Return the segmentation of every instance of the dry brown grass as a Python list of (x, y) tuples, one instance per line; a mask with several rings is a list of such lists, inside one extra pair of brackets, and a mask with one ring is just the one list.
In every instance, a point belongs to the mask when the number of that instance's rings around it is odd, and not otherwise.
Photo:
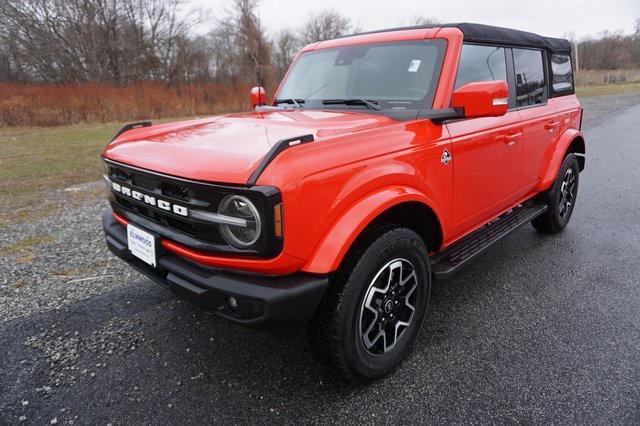
[(576, 94), (580, 97), (604, 96), (609, 95), (615, 95), (633, 92), (640, 92), (640, 82), (629, 82), (631, 83), (618, 84), (578, 86), (576, 88)]
[(124, 121), (168, 117), (202, 115), (244, 110), (248, 108), (247, 97), (249, 86), (245, 85), (238, 87), (210, 83), (197, 85), (170, 86), (162, 83), (145, 82), (127, 86), (117, 86), (102, 84), (35, 85), (0, 83), (0, 127), (29, 126), (52, 126), (85, 123)]
[[(24, 126), (36, 127), (57, 126), (84, 123), (128, 122), (145, 119), (156, 119), (168, 117), (185, 117), (248, 110), (247, 95), (250, 87), (249, 83), (238, 85), (209, 83), (174, 86), (156, 82), (142, 82), (134, 85), (122, 86), (95, 83), (89, 84), (46, 85), (0, 83), (0, 128)], [(640, 70), (583, 70), (576, 72), (576, 85), (579, 89), (586, 86), (615, 85), (623, 83), (640, 82)]]
[(630, 69), (628, 70), (580, 70), (575, 73), (576, 86), (606, 85), (609, 84), (622, 84), (627, 83), (640, 82), (640, 70), (636, 69)]

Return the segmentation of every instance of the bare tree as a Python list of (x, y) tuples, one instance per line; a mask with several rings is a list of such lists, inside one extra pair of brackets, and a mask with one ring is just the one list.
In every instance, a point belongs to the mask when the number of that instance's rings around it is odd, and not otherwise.
[(192, 13), (182, 13), (183, 0), (3, 0), (0, 4), (0, 41), (11, 54), (14, 69), (19, 69), (21, 78), (34, 81), (56, 82), (79, 81), (106, 81), (121, 83), (140, 79), (167, 80), (179, 66), (175, 59), (184, 57), (184, 53), (178, 50), (185, 45), (178, 42), (190, 38), (190, 27), (198, 18)]
[[(217, 20), (214, 29), (204, 37), (194, 34), (193, 27), (203, 20), (200, 11), (187, 8), (187, 0), (0, 0), (0, 81), (48, 82), (55, 83), (78, 82), (103, 82), (122, 84), (145, 80), (160, 81), (176, 84), (198, 81), (215, 81), (235, 85), (252, 82), (263, 85), (272, 84), (285, 73), (300, 47), (307, 44), (356, 32), (353, 21), (334, 10), (329, 9), (310, 15), (299, 28), (281, 30), (271, 40), (267, 37), (258, 15), (259, 0), (232, 0), (225, 14)], [(597, 37), (581, 40), (577, 47), (582, 69), (619, 69), (640, 68), (640, 18), (635, 23), (635, 33), (628, 35), (618, 32), (604, 32)], [(413, 25), (438, 25), (438, 19), (426, 16), (414, 16)], [(565, 38), (574, 39), (573, 35), (567, 32)]]
[(299, 36), (300, 42), (304, 45), (320, 41), (326, 40), (345, 35), (354, 32), (355, 28), (350, 18), (344, 16), (332, 9), (328, 9), (315, 14), (311, 14), (299, 30)]
[(428, 26), (440, 24), (439, 20), (433, 17), (423, 16), (417, 15), (413, 17), (412, 21), (412, 25), (417, 26)]
[(239, 82), (254, 81), (263, 86), (269, 78), (271, 59), (271, 44), (266, 37), (256, 12), (260, 0), (234, 0), (233, 8), (226, 11), (226, 15), (218, 21), (217, 26), (209, 35), (212, 48), (212, 66), (217, 80), (231, 80), (235, 85)]
[(284, 75), (292, 62), (297, 52), (300, 48), (300, 41), (293, 32), (287, 29), (283, 29), (276, 35), (273, 48), (272, 60), (278, 79)]

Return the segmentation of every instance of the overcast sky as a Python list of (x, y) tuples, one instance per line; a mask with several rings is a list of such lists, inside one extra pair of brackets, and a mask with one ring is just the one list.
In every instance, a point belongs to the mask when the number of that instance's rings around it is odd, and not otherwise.
[[(474, 22), (508, 27), (530, 31), (549, 36), (561, 36), (565, 33), (573, 32), (579, 38), (600, 33), (605, 30), (624, 30), (627, 34), (633, 31), (635, 18), (640, 18), (640, 0), (458, 0), (321, 0), (317, 1), (303, 0), (261, 0), (259, 11), (261, 20), (271, 34), (282, 28), (294, 28), (312, 12), (327, 8), (332, 8), (351, 18), (363, 30), (372, 30), (410, 24), (414, 16), (428, 16), (436, 18), (441, 22)], [(189, 0), (191, 4), (210, 9), (213, 17), (220, 13), (231, 0)]]

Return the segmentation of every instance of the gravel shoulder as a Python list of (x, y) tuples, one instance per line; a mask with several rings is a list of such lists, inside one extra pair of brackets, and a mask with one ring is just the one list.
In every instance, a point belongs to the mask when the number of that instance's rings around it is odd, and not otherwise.
[(40, 214), (0, 227), (0, 424), (99, 424), (250, 423), (353, 423), (477, 422), (578, 423), (640, 423), (640, 287), (637, 280), (640, 226), (636, 218), (640, 207), (637, 134), (640, 130), (640, 93), (588, 98), (583, 101), (590, 154), (581, 187), (581, 198), (570, 227), (561, 237), (545, 237), (525, 228), (502, 242), (454, 279), (434, 285), (430, 314), (413, 356), (388, 378), (361, 388), (343, 384), (314, 360), (302, 337), (289, 342), (237, 327), (178, 300), (116, 259), (105, 247), (100, 222), (106, 203), (100, 181), (45, 194)]
[(10, 224), (0, 231), (2, 238), (0, 242), (0, 324), (39, 313), (60, 309), (71, 304), (134, 281), (140, 276), (108, 253), (100, 226), (101, 214), (108, 204), (104, 195), (104, 185), (100, 182), (93, 182), (46, 194), (44, 201), (48, 214), (38, 219)]

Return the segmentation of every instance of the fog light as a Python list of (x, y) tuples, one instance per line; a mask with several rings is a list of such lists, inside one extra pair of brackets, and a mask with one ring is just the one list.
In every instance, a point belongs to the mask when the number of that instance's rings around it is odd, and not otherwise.
[(237, 299), (231, 296), (227, 296), (226, 302), (227, 302), (228, 307), (232, 310), (237, 310), (238, 306), (238, 304)]

